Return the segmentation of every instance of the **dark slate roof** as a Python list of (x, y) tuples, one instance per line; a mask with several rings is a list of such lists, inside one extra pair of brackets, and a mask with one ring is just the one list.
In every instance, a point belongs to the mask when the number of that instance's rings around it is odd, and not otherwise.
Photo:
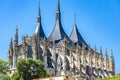
[(69, 37), (68, 37), (63, 29), (61, 22), (60, 8), (60, 4), (59, 0), (58, 0), (58, 4), (56, 14), (56, 22), (53, 30), (51, 34), (48, 39), (51, 41), (59, 41), (65, 37), (69, 40), (70, 40)]
[(34, 33), (34, 35), (39, 37), (42, 38), (46, 37), (42, 27), (41, 21), (40, 8), (40, 4), (38, 10), (37, 25)]
[(72, 31), (70, 35), (70, 38), (73, 43), (78, 43), (81, 47), (82, 45), (83, 43), (87, 48), (88, 45), (87, 44), (82, 37), (77, 28), (76, 22), (75, 24)]

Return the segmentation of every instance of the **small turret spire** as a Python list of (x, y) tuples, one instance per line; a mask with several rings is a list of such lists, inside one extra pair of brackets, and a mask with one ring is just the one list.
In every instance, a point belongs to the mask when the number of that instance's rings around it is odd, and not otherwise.
[(100, 59), (104, 58), (103, 57), (102, 52), (102, 47), (100, 47)]
[(106, 47), (106, 56), (105, 54), (106, 58), (108, 57), (107, 53), (108, 55), (107, 49)]
[(107, 47), (106, 50), (105, 59), (108, 63), (108, 56)]
[(111, 50), (110, 60), (113, 61), (113, 51)]
[(96, 45), (95, 45), (94, 49), (95, 53), (97, 49), (96, 50)]
[(115, 68), (113, 55), (113, 51), (111, 49), (110, 61), (110, 68), (112, 75), (115, 75)]
[(16, 25), (16, 31), (14, 43), (14, 46), (18, 46), (18, 25)]
[(10, 49), (14, 47), (13, 46), (12, 38), (11, 36), (10, 45)]
[(100, 54), (102, 54), (102, 47), (100, 47)]

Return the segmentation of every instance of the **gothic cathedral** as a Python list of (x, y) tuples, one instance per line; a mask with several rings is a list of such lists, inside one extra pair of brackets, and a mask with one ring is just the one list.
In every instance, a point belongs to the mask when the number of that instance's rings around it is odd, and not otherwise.
[[(112, 53), (112, 50), (111, 53), (110, 60), (109, 60), (107, 51), (106, 49), (106, 54), (104, 58), (103, 57), (102, 52), (102, 48), (100, 48), (100, 52), (98, 52), (96, 51), (96, 47), (93, 49), (85, 42), (78, 30), (77, 27), (76, 21), (75, 21), (72, 32), (71, 32), (70, 36), (67, 35), (64, 30), (61, 21), (60, 2), (59, 0), (58, 1), (58, 3), (56, 12), (56, 16), (55, 25), (53, 30), (49, 37), (46, 37), (46, 36), (43, 30), (41, 21), (40, 4), (38, 10), (37, 24), (36, 29), (32, 36), (28, 37), (29, 36), (23, 36), (22, 39), (22, 43), (20, 44), (18, 44), (18, 26), (16, 29), (15, 38), (13, 43), (12, 39), (10, 41), (10, 45), (8, 53), (9, 65), (10, 69), (12, 73), (16, 70), (16, 62), (21, 58), (31, 58), (43, 61), (45, 65), (45, 69), (50, 75), (55, 76), (64, 75), (75, 76), (79, 76), (87, 79), (91, 79), (92, 80), (96, 78), (100, 78), (109, 77), (115, 75), (115, 71), (114, 60)], [(14, 44), (14, 48), (13, 45), (13, 44)]]

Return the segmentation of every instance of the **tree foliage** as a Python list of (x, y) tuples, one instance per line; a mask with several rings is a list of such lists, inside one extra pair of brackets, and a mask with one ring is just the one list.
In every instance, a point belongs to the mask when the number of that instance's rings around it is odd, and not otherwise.
[(10, 78), (7, 74), (8, 70), (9, 70), (9, 66), (8, 62), (1, 59), (0, 60), (0, 80), (10, 80)]
[(9, 66), (8, 62), (1, 59), (0, 60), (0, 73), (5, 74), (7, 74), (8, 68), (9, 70)]
[(12, 75), (14, 76), (12, 76), (14, 80), (31, 80), (35, 78), (45, 77), (49, 76), (45, 70), (44, 69), (44, 65), (42, 61), (38, 60), (34, 60), (30, 58), (26, 59), (21, 59), (17, 62), (16, 66), (17, 68), (17, 72)]

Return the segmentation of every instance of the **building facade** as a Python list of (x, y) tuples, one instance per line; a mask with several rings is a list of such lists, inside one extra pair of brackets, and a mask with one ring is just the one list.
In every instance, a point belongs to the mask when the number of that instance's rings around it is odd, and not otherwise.
[(16, 29), (15, 37), (14, 42), (11, 38), (10, 45), (8, 55), (10, 70), (14, 72), (16, 68), (16, 62), (21, 58), (31, 58), (43, 61), (45, 65), (45, 69), (50, 75), (57, 76), (64, 75), (75, 76), (79, 76), (83, 78), (90, 79), (92, 80), (96, 78), (101, 78), (113, 76), (115, 74), (114, 63), (114, 59), (112, 54), (112, 50), (111, 52), (110, 61), (107, 54), (107, 48), (106, 50), (106, 54), (104, 58), (103, 59), (103, 55), (102, 48), (100, 48), (100, 52), (97, 52), (96, 49), (96, 45), (94, 49), (93, 49), (85, 42), (78, 30), (77, 27), (76, 21), (75, 21), (72, 32), (71, 32), (70, 36), (67, 35), (64, 30), (62, 26), (61, 19), (60, 5), (60, 1), (58, 0), (58, 3), (56, 12), (56, 16), (55, 25), (53, 30), (49, 37), (47, 38), (43, 30), (41, 20), (40, 10), (40, 6), (39, 5), (38, 11), (37, 24), (36, 29), (32, 36), (28, 37), (29, 36), (23, 36), (22, 39), (22, 43), (20, 44), (18, 44), (18, 26)]

